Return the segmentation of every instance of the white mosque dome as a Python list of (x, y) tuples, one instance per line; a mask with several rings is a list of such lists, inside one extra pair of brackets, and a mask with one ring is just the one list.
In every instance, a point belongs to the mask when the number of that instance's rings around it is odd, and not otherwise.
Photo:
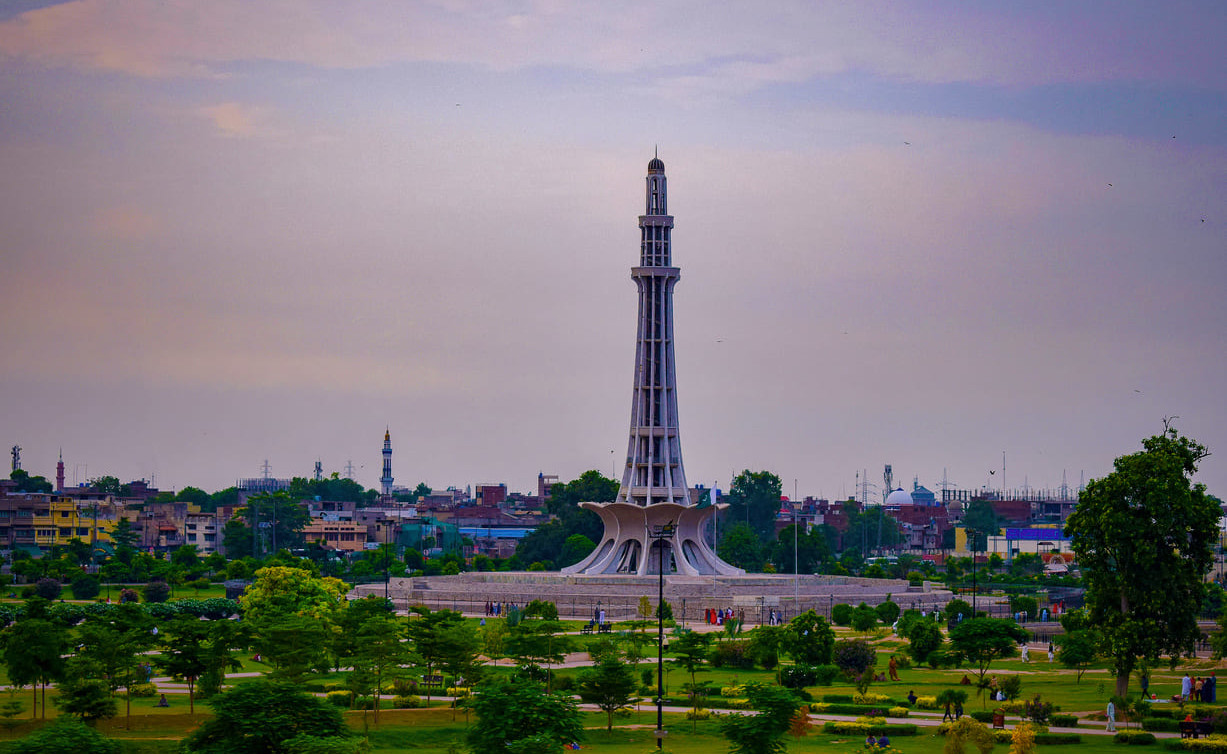
[(906, 505), (912, 505), (913, 501), (911, 494), (900, 488), (890, 492), (884, 504), (889, 507), (896, 507)]

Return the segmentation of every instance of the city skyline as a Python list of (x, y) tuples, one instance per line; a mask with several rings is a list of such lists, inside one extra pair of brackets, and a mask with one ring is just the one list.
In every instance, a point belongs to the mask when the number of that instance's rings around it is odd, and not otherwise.
[(224, 488), (270, 461), (275, 476), (310, 476), (314, 461), (379, 490), (381, 433), (391, 428), (397, 482), (441, 487), (496, 481), (528, 491), (537, 471), (570, 479), (593, 467), (618, 479), (635, 330), (633, 264), (643, 164), (658, 144), (673, 186), (674, 259), (687, 273), (676, 299), (679, 416), (685, 425), (688, 482), (725, 485), (741, 469), (771, 470), (802, 496), (847, 497), (863, 469), (879, 485), (884, 463), (934, 490), (944, 469), (960, 489), (1000, 484), (1039, 489), (1101, 476), (1169, 418), (1212, 450), (1197, 478), (1215, 495), (1227, 492), (1227, 408), (1221, 398), (1227, 326), (1227, 72), (1221, 54), (1227, 11), (1220, 3), (1096, 3), (1046, 7), (770, 4), (754, 11), (694, 4), (366, 3), (359, 14), (324, 2), (169, 5), (151, 0), (21, 1), (0, 7), (0, 392), (0, 442), (22, 445), (25, 469), (51, 478), (61, 447), (69, 473), (155, 479), (162, 488)]

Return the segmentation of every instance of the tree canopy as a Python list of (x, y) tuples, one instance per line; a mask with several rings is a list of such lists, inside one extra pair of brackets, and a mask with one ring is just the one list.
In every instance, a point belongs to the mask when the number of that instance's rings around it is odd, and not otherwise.
[(1200, 634), (1196, 619), (1206, 590), (1202, 579), (1211, 568), (1221, 512), (1200, 483), (1190, 481), (1208, 450), (1201, 444), (1183, 436), (1166, 424), (1163, 433), (1142, 440), (1143, 450), (1115, 459), (1113, 472), (1088, 484), (1065, 527), (1086, 583), (1086, 603), (1090, 618), (1103, 634), (1105, 650), (1114, 662), (1117, 696), (1126, 696), (1129, 676), (1141, 659), (1153, 661), (1163, 654), (1174, 656), (1191, 653)]
[(782, 484), (778, 476), (768, 471), (752, 472), (746, 469), (734, 478), (729, 492), (723, 500), (730, 506), (721, 517), (731, 523), (738, 522), (743, 523), (751, 528), (761, 544), (775, 541), (775, 519), (781, 505)]

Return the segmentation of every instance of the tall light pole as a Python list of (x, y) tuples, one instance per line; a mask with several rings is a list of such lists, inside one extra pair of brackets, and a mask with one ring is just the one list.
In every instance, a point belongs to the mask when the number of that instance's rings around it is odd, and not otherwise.
[(664, 552), (665, 542), (673, 537), (676, 528), (672, 521), (662, 525), (653, 527), (649, 532), (649, 536), (654, 542), (659, 551), (658, 590), (658, 684), (657, 707), (658, 716), (656, 734), (657, 749), (662, 751), (664, 734), (663, 725), (663, 579), (665, 568)]
[(792, 503), (794, 531), (794, 613), (799, 615), (799, 568), (798, 545), (798, 505), (797, 480), (794, 478), (794, 494)]

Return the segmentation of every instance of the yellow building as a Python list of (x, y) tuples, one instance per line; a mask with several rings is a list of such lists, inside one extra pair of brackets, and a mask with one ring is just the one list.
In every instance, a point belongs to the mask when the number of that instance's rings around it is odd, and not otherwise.
[(0, 547), (11, 549), (25, 549), (34, 555), (34, 548), (43, 553), (48, 552), (53, 545), (65, 545), (74, 538), (86, 542), (110, 542), (110, 530), (114, 525), (114, 516), (105, 517), (109, 503), (78, 502), (74, 499), (50, 494), (26, 493), (0, 495)]

